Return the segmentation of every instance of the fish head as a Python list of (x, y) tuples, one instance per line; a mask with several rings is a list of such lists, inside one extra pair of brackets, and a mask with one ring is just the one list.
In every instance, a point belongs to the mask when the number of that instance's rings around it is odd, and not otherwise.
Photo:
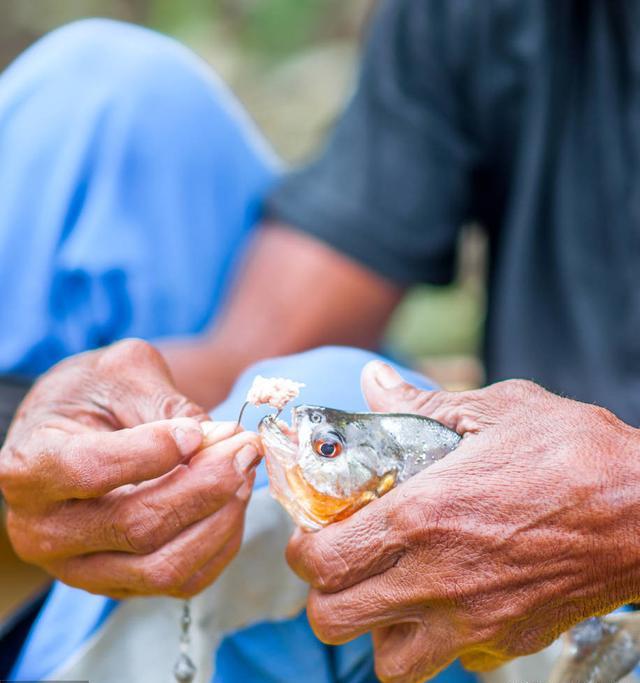
[[(434, 448), (442, 450), (443, 455), (457, 445), (460, 437), (438, 423), (418, 416), (374, 413), (353, 413), (320, 406), (303, 405), (293, 409), (291, 429), (273, 417), (263, 418), (259, 428), (265, 450), (272, 494), (282, 503), (300, 526), (309, 530), (315, 530), (346, 517), (392, 488), (402, 479), (408, 470), (407, 464), (424, 462), (421, 469), (436, 458), (427, 461), (426, 454), (435, 454)], [(445, 432), (456, 437), (451, 439), (442, 447), (442, 436)], [(425, 424), (438, 426), (442, 434), (424, 428)], [(449, 441), (456, 444), (450, 448)]]
[(399, 444), (390, 431), (384, 429), (380, 415), (372, 413), (352, 413), (319, 406), (301, 406), (293, 410), (293, 426), (298, 438), (298, 463), (308, 483), (318, 491), (328, 496), (345, 499), (351, 498), (364, 491), (374, 491), (381, 478), (397, 472), (402, 459), (402, 452)]

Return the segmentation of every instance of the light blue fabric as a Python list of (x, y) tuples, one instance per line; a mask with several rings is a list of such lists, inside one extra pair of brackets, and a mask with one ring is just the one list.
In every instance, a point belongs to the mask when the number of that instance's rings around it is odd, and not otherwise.
[[(133, 335), (149, 338), (197, 333), (214, 317), (259, 211), (260, 200), (276, 175), (275, 163), (224, 88), (214, 80), (194, 56), (174, 42), (144, 29), (108, 21), (95, 20), (76, 23), (51, 34), (25, 53), (0, 78), (0, 280), (5, 302), (0, 309), (0, 371), (36, 375), (64, 356)], [(366, 683), (373, 681), (371, 647), (366, 637), (339, 648), (328, 648), (315, 639), (303, 614), (296, 619), (276, 624), (260, 624), (227, 638), (217, 653), (216, 683), (291, 683)], [(26, 680), (44, 680), (105, 623), (117, 602), (56, 583), (33, 627), (11, 677)], [(305, 400), (353, 409), (362, 408), (358, 373), (370, 354), (350, 349), (324, 349), (285, 359), (267, 361), (241, 377), (230, 399), (214, 413), (217, 418), (234, 418), (253, 373), (290, 375), (308, 383)], [(455, 665), (437, 679), (441, 683), (475, 680)], [(266, 486), (265, 470), (261, 469), (255, 486)], [(247, 425), (255, 424), (258, 412), (248, 415)]]
[(90, 594), (65, 585), (56, 581), (32, 628), (26, 643), (13, 669), (10, 679), (35, 681), (45, 679), (63, 663), (68, 660), (108, 617), (117, 606), (117, 602), (102, 596)]
[(147, 30), (106, 20), (86, 20), (58, 30), (35, 44), (0, 76), (0, 286), (5, 296), (0, 312), (0, 370), (36, 375), (64, 356), (129, 336), (152, 338), (198, 332), (210, 321), (224, 294), (232, 265), (237, 259), (260, 209), (260, 199), (275, 177), (275, 165), (256, 135), (240, 121), (236, 103), (194, 55), (174, 41)]

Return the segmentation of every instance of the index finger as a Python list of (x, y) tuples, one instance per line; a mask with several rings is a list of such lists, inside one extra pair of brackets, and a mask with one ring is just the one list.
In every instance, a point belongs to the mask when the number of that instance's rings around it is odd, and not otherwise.
[(203, 435), (200, 423), (192, 418), (169, 419), (111, 432), (94, 431), (70, 435), (58, 429), (47, 428), (34, 431), (23, 449), (9, 448), (3, 470), (3, 488), (9, 500), (22, 496), (45, 498), (49, 501), (99, 497), (118, 487), (156, 478), (168, 472), (191, 456), (202, 445)]
[(381, 573), (394, 566), (405, 552), (404, 539), (393, 522), (394, 513), (393, 504), (395, 498), (394, 491), (375, 501), (349, 518), (331, 525), (315, 533), (304, 532), (299, 529), (292, 537), (286, 551), (287, 560), (294, 572), (313, 587), (325, 592), (336, 592), (352, 586), (370, 577)]

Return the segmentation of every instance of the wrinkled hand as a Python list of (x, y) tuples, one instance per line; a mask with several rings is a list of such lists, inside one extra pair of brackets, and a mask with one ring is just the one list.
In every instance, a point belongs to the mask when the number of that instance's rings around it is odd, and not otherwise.
[(289, 563), (312, 586), (307, 609), (315, 633), (327, 643), (341, 643), (372, 630), (377, 672), (383, 681), (410, 683), (430, 678), (458, 656), (469, 669), (487, 670), (513, 657), (537, 652), (572, 625), (590, 615), (606, 612), (640, 595), (638, 527), (640, 522), (640, 464), (637, 433), (604, 409), (560, 398), (527, 381), (506, 381), (481, 390), (458, 393), (420, 391), (405, 383), (390, 367), (374, 362), (363, 373), (363, 390), (374, 411), (411, 412), (433, 417), (464, 435), (461, 445), (450, 455), (352, 516), (315, 534), (296, 533), (288, 549)]
[(8, 507), (7, 523), (11, 540), (21, 559), (40, 566), (67, 584), (114, 597), (160, 594), (184, 597), (197, 593), (216, 578), (237, 552), (241, 542), (245, 507), (251, 491), (258, 454), (257, 435), (237, 429), (234, 423), (216, 423), (203, 441), (202, 421), (209, 420), (204, 411), (176, 391), (162, 356), (153, 347), (139, 340), (129, 340), (105, 349), (76, 356), (56, 366), (39, 380), (21, 406), (0, 455), (0, 485)]

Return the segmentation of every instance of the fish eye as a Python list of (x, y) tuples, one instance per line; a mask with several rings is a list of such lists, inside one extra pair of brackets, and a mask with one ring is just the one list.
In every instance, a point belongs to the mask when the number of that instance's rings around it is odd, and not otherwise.
[(316, 423), (317, 424), (323, 421), (323, 418), (320, 412), (312, 412), (309, 418), (312, 423)]
[(332, 439), (323, 438), (313, 441), (313, 448), (316, 453), (322, 457), (329, 458), (334, 458), (342, 453), (342, 444), (338, 441)]

